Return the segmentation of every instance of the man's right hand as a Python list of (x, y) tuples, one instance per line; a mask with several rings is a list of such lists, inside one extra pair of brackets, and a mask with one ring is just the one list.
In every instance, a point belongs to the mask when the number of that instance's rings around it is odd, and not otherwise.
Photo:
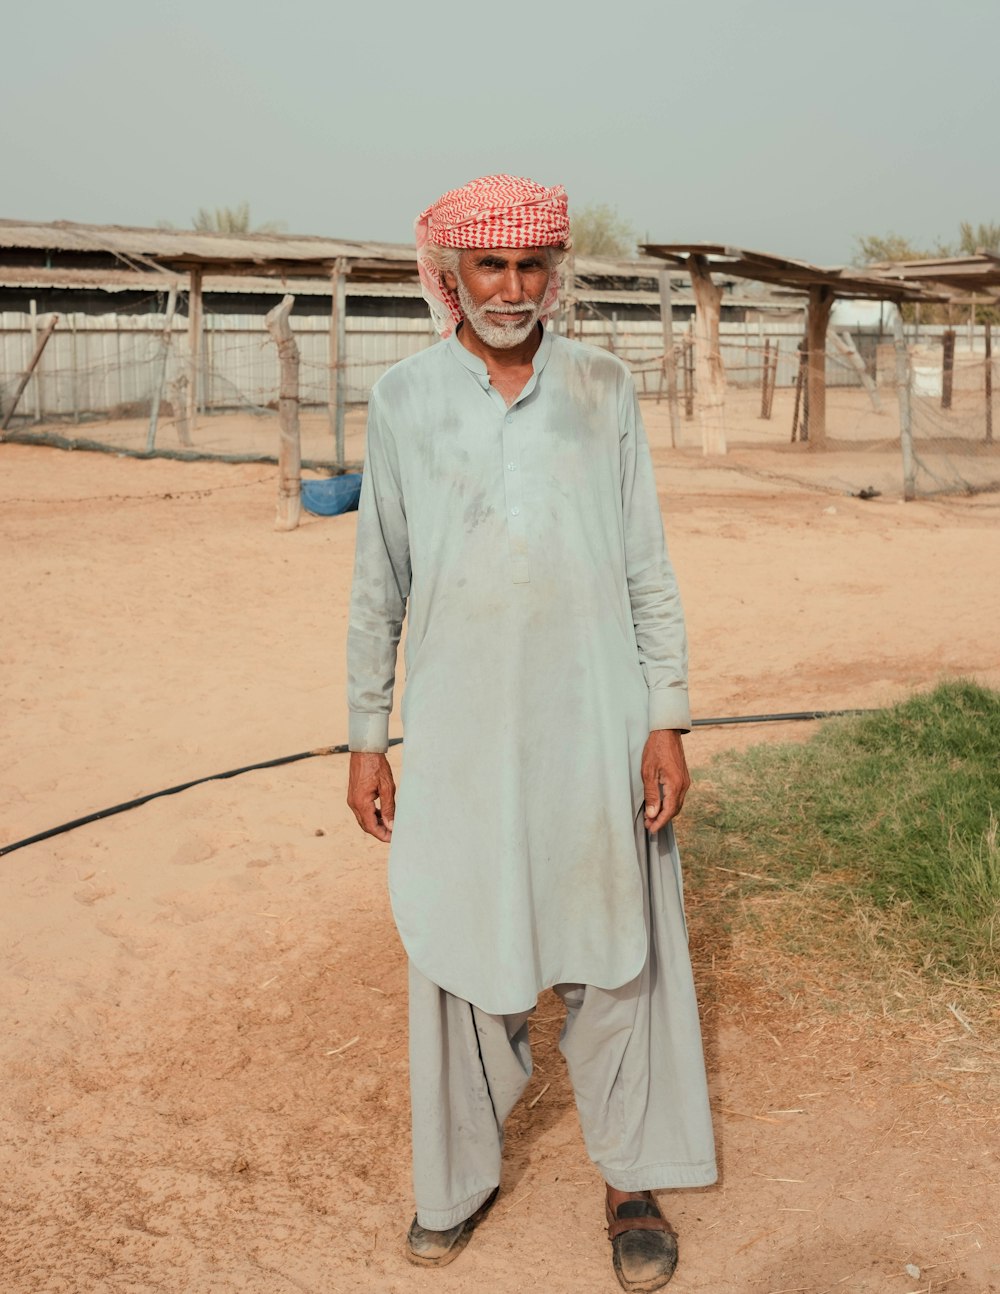
[(391, 840), (395, 806), (395, 784), (392, 770), (384, 753), (352, 752), (350, 757), (347, 802), (363, 831), (386, 843)]

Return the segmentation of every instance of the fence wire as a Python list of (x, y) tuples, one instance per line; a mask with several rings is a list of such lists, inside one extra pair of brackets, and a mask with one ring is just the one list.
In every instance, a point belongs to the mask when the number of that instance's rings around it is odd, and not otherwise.
[[(874, 329), (831, 329), (826, 356), (825, 449), (813, 454), (801, 316), (721, 324), (719, 346), (724, 376), (723, 402), (708, 409), (695, 366), (693, 321), (679, 319), (674, 328), (680, 419), (676, 430), (668, 424), (661, 323), (655, 308), (644, 318), (621, 318), (615, 311), (590, 305), (576, 316), (575, 337), (617, 353), (632, 369), (655, 446), (700, 453), (708, 433), (715, 432), (727, 444), (727, 464), (751, 473), (776, 474), (828, 489), (900, 494), (902, 485), (896, 358), (891, 336)], [(20, 401), (7, 438), (40, 438), (52, 443), (143, 453), (148, 443), (151, 412), (159, 393), (155, 448), (170, 453), (227, 458), (272, 458), (277, 450), (278, 359), (261, 316), (207, 316), (198, 369), (194, 422), (189, 421), (191, 363), (185, 319), (176, 317), (164, 350), (164, 316), (68, 316), (61, 319)], [(985, 328), (963, 330), (954, 336), (950, 378), (945, 371), (945, 328), (924, 327), (908, 344), (915, 486), (918, 495), (1000, 489), (1000, 457), (992, 432), (992, 406), (986, 394), (1000, 379), (995, 355), (987, 361)], [(365, 404), (372, 385), (390, 365), (436, 341), (426, 320), (349, 317), (345, 362), (332, 365), (328, 318), (292, 315), (300, 356), (300, 399), (303, 460), (333, 466), (335, 385), (341, 383), (347, 412), (345, 458), (350, 465), (362, 461)], [(7, 412), (47, 316), (0, 313), (0, 417)]]

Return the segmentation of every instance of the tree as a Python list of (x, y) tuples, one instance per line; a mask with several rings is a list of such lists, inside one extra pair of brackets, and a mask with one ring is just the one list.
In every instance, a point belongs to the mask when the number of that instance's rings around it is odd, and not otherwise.
[(606, 204), (589, 204), (578, 209), (571, 219), (571, 236), (575, 253), (586, 256), (630, 257), (636, 254), (636, 235), (634, 229), (618, 214), (617, 210)]
[(869, 265), (888, 260), (932, 260), (937, 256), (955, 256), (955, 248), (939, 240), (932, 248), (918, 247), (902, 235), (890, 231), (887, 235), (871, 234), (867, 236), (855, 234), (856, 251), (850, 263), (856, 265)]
[[(975, 255), (977, 251), (984, 250), (1000, 254), (1000, 223), (980, 223), (976, 225), (962, 221), (959, 227), (959, 238), (957, 244), (948, 244), (939, 240), (933, 249), (921, 250), (903, 236), (892, 232), (882, 236), (855, 236), (856, 250), (852, 263), (862, 267), (870, 263), (921, 260)], [(921, 305), (920, 318), (927, 323), (951, 323), (953, 314), (952, 305)], [(976, 305), (975, 318), (978, 323), (1000, 323), (1000, 312), (996, 307)], [(909, 322), (915, 317), (915, 307), (910, 304), (901, 306), (903, 318)]]
[(216, 232), (226, 234), (272, 234), (282, 232), (286, 226), (281, 222), (268, 222), (255, 226), (251, 226), (250, 206), (248, 201), (243, 201), (234, 207), (200, 208), (192, 221), (192, 227), (199, 232)]
[(968, 222), (961, 222), (959, 250), (962, 255), (975, 255), (980, 249), (1000, 255), (1000, 224), (996, 223), (979, 224), (975, 226)]

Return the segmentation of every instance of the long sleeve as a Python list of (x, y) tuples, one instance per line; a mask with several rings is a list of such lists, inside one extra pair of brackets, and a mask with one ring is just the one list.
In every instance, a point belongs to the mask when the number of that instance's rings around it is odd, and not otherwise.
[(691, 722), (687, 685), (687, 645), (683, 614), (676, 579), (667, 551), (651, 457), (632, 380), (626, 379), (621, 393), (620, 412), (621, 475), (626, 569), (629, 597), (642, 671), (649, 691), (649, 731), (661, 729), (690, 730)]
[(352, 751), (386, 751), (388, 744), (388, 721), (392, 705), (398, 647), (410, 584), (410, 562), (408, 532), (396, 453), (391, 431), (380, 410), (376, 391), (369, 403), (365, 464), (360, 502), (348, 634), (348, 682), (349, 744)]

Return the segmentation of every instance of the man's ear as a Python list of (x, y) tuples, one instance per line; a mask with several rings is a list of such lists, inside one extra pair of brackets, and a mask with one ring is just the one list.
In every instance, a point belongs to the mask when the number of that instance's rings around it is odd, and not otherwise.
[(458, 286), (458, 280), (456, 274), (450, 270), (444, 270), (442, 273), (442, 279), (446, 287), (452, 291), (456, 291)]

